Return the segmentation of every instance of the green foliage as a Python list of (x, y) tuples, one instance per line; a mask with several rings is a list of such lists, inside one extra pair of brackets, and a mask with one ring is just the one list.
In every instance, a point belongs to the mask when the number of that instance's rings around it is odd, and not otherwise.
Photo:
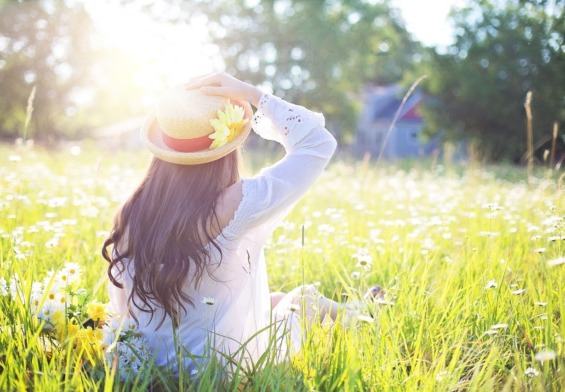
[[(526, 151), (524, 99), (529, 90), (533, 91), (534, 140), (538, 159), (550, 146), (554, 121), (564, 135), (565, 103), (563, 88), (565, 81), (565, 14), (563, 2), (556, 0), (469, 0), (451, 15), (457, 32), (456, 42), (443, 53), (424, 49), (410, 37), (390, 1), (344, 0), (194, 0), (188, 1), (165, 0), (158, 2), (122, 1), (134, 9), (145, 9), (148, 20), (166, 23), (193, 23), (208, 26), (211, 42), (219, 49), (208, 53), (221, 59), (227, 70), (286, 99), (322, 112), (326, 115), (329, 129), (346, 143), (354, 132), (361, 103), (360, 94), (366, 84), (388, 84), (404, 80), (410, 84), (423, 73), (429, 76), (422, 85), (432, 98), (424, 110), (429, 135), (439, 134), (452, 141), (473, 140), (482, 156), (495, 160), (521, 161)], [(140, 62), (121, 49), (97, 40), (97, 27), (83, 2), (73, 0), (3, 1), (0, 7), (0, 136), (12, 138), (23, 135), (47, 142), (61, 136), (82, 137), (91, 129), (143, 112), (149, 96), (167, 78), (150, 65), (150, 56)], [(155, 81), (152, 85), (133, 70), (140, 70), (137, 61), (150, 70)], [(555, 160), (565, 159), (565, 137), (560, 136)], [(35, 86), (33, 105), (28, 105), (28, 97)], [(32, 119), (26, 130), (26, 118)]]
[[(378, 307), (366, 304), (375, 321), (341, 318), (337, 324), (317, 323), (306, 329), (302, 351), (286, 363), (276, 364), (268, 357), (258, 367), (232, 380), (221, 379), (222, 368), (209, 366), (197, 381), (182, 373), (179, 378), (153, 365), (130, 384), (122, 383), (110, 365), (94, 371), (71, 359), (71, 349), (55, 349), (49, 356), (28, 309), (20, 302), (10, 301), (0, 293), (0, 390), (99, 390), (232, 391), (236, 390), (311, 391), (405, 390), (410, 391), (564, 390), (565, 322), (565, 265), (551, 266), (548, 262), (565, 256), (565, 201), (562, 182), (541, 171), (529, 186), (524, 172), (513, 167), (439, 166), (378, 166), (335, 161), (275, 233), (266, 253), (271, 289), (287, 291), (299, 284), (319, 282), (319, 289), (331, 298), (358, 300), (369, 284), (381, 283), (393, 305)], [(8, 279), (17, 272), (28, 291), (32, 281), (69, 261), (82, 265), (84, 280), (81, 286), (93, 291), (95, 300), (106, 301), (106, 265), (99, 252), (116, 208), (139, 182), (148, 156), (135, 153), (116, 154), (85, 145), (81, 154), (0, 147), (0, 277)], [(542, 349), (556, 353), (556, 358), (542, 362), (534, 358)], [(362, 266), (357, 255), (371, 256), (372, 262)]]
[(24, 123), (27, 115), (28, 99), (33, 87), (36, 87), (30, 130), (32, 134), (28, 135), (44, 141), (50, 140), (58, 133), (75, 133), (76, 129), (72, 130), (65, 126), (67, 116), (72, 116), (76, 111), (74, 98), (81, 93), (81, 88), (90, 66), (91, 45), (88, 34), (92, 31), (90, 18), (81, 4), (70, 4), (64, 1), (45, 1), (9, 1), (0, 3), (0, 88), (1, 93), (0, 98), (0, 134), (4, 136), (23, 136)]
[[(354, 130), (360, 103), (359, 94), (365, 83), (395, 83), (418, 58), (419, 45), (411, 40), (395, 10), (390, 7), (388, 1), (370, 2), (359, 0), (329, 1), (280, 0), (274, 1), (224, 0), (172, 2), (177, 12), (168, 12), (161, 3), (146, 6), (137, 1), (135, 6), (146, 10), (147, 17), (165, 24), (169, 22), (202, 24), (202, 17), (207, 21), (212, 43), (216, 45), (227, 69), (239, 77), (272, 90), (279, 96), (324, 112), (334, 133), (346, 140)], [(27, 101), (34, 86), (36, 90), (28, 136), (47, 142), (59, 135), (81, 137), (90, 129), (138, 112), (142, 107), (141, 97), (148, 87), (133, 79), (131, 69), (139, 69), (127, 55), (112, 47), (100, 46), (97, 27), (83, 2), (42, 0), (38, 1), (7, 1), (0, 3), (0, 89), (4, 92), (0, 98), (0, 135), (11, 137), (23, 136), (25, 119), (29, 115)]]
[[(41, 0), (37, 1), (0, 1), (0, 103), (0, 137), (12, 139), (16, 137), (32, 138), (47, 144), (61, 138), (83, 138), (90, 130), (124, 118), (133, 114), (139, 114), (143, 107), (139, 100), (130, 98), (142, 96), (139, 82), (132, 80), (131, 71), (134, 67), (134, 59), (113, 46), (102, 46), (97, 38), (97, 29), (83, 1)], [(24, 126), (27, 119), (31, 120), (28, 129)], [(31, 91), (35, 88), (35, 95), (30, 99)]]
[(273, 90), (275, 94), (288, 100), (321, 111), (326, 115), (335, 134), (345, 137), (354, 131), (360, 102), (358, 96), (363, 86), (368, 83), (387, 84), (397, 82), (418, 58), (419, 45), (411, 40), (396, 11), (391, 8), (388, 1), (371, 2), (358, 0), (332, 1), (279, 0), (260, 1), (238, 0), (215, 0), (202, 2), (199, 7), (191, 6), (196, 15), (207, 18), (212, 41), (217, 45), (228, 70), (239, 77)]
[[(466, 6), (451, 13), (457, 35), (455, 43), (442, 54), (431, 52), (427, 54), (423, 72), (430, 76), (424, 87), (433, 98), (432, 103), (425, 111), (429, 134), (441, 133), (451, 140), (471, 140), (476, 143), (482, 155), (495, 161), (505, 160), (520, 161), (526, 151), (526, 119), (524, 104), (527, 91), (533, 91), (534, 140), (540, 157), (545, 149), (549, 150), (554, 121), (560, 123), (561, 135), (565, 121), (565, 51), (565, 8), (563, 2), (514, 0), (510, 1), (483, 0), (479, 1), (467, 1)], [(561, 153), (565, 153), (565, 139), (561, 139)]]

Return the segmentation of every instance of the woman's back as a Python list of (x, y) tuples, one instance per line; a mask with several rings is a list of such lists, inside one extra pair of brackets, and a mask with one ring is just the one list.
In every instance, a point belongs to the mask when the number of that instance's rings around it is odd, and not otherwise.
[[(263, 169), (257, 176), (232, 183), (215, 199), (215, 213), (205, 226), (199, 226), (198, 237), (205, 246), (208, 261), (200, 276), (194, 267), (184, 276), (182, 290), (192, 301), (184, 310), (179, 309), (177, 322), (148, 295), (149, 303), (141, 305), (134, 288), (136, 272), (140, 273), (135, 257), (122, 260), (127, 267), (123, 274), (116, 273), (117, 282), (124, 285), (123, 289), (110, 285), (110, 298), (119, 314), (127, 315), (130, 295), (129, 312), (137, 318), (140, 328), (155, 352), (157, 365), (169, 365), (176, 367), (179, 352), (184, 357), (183, 366), (194, 371), (200, 364), (199, 357), (206, 357), (216, 352), (219, 358), (229, 354), (236, 362), (257, 360), (273, 342), (273, 330), (270, 326), (279, 327), (279, 332), (290, 325), (284, 310), (272, 314), (263, 246), (275, 227), (321, 173), (332, 155), (336, 145), (335, 140), (325, 129), (323, 116), (271, 96), (263, 95), (253, 118), (254, 129), (263, 138), (280, 142), (287, 151), (286, 156), (273, 166)], [(297, 349), (300, 342), (299, 323), (292, 323), (290, 343)], [(281, 354), (287, 350), (287, 340), (282, 338), (275, 344), (280, 345), (274, 352)], [(165, 261), (161, 261), (161, 269), (166, 270)], [(188, 189), (185, 197), (192, 197)]]

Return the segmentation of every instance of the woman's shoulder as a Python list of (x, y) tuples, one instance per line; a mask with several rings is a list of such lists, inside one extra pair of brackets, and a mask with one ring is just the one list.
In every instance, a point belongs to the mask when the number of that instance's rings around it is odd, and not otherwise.
[(211, 217), (207, 226), (207, 233), (200, 233), (203, 241), (209, 239), (208, 235), (216, 239), (223, 238), (232, 239), (242, 234), (246, 229), (256, 207), (257, 198), (253, 194), (254, 187), (247, 178), (246, 180), (241, 180), (224, 189), (217, 198), (213, 216)]
[(240, 180), (232, 185), (225, 189), (217, 199), (215, 211), (216, 215), (216, 222), (211, 229), (211, 234), (215, 237), (221, 233), (227, 238), (237, 237), (247, 231), (259, 225), (262, 222), (257, 222), (257, 216), (264, 209), (265, 197), (265, 191), (261, 185), (260, 177), (253, 177)]
[(220, 195), (216, 204), (216, 211), (217, 223), (219, 227), (215, 228), (218, 232), (214, 234), (217, 235), (226, 227), (227, 227), (234, 218), (239, 207), (243, 200), (243, 181), (241, 180), (226, 188)]

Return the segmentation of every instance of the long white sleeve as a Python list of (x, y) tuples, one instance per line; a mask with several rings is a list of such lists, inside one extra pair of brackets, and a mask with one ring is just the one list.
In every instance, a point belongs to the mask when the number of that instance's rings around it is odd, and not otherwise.
[(261, 137), (281, 143), (286, 151), (285, 157), (272, 166), (264, 169), (256, 176), (243, 181), (243, 198), (234, 218), (224, 232), (227, 237), (240, 235), (252, 228), (271, 220), (275, 220), (290, 209), (316, 180), (323, 171), (333, 154), (337, 144), (335, 138), (324, 128), (325, 122), (322, 114), (312, 112), (303, 107), (289, 103), (271, 95), (263, 95), (258, 106), (258, 110), (253, 119), (254, 130)]

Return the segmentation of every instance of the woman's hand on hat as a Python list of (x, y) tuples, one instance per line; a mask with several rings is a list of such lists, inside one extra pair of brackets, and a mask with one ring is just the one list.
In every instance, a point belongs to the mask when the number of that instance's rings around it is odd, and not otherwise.
[(188, 81), (184, 86), (188, 89), (199, 89), (205, 94), (222, 96), (236, 100), (243, 100), (247, 101), (254, 106), (257, 106), (262, 93), (258, 88), (235, 78), (227, 73), (220, 73), (210, 74), (196, 77)]

